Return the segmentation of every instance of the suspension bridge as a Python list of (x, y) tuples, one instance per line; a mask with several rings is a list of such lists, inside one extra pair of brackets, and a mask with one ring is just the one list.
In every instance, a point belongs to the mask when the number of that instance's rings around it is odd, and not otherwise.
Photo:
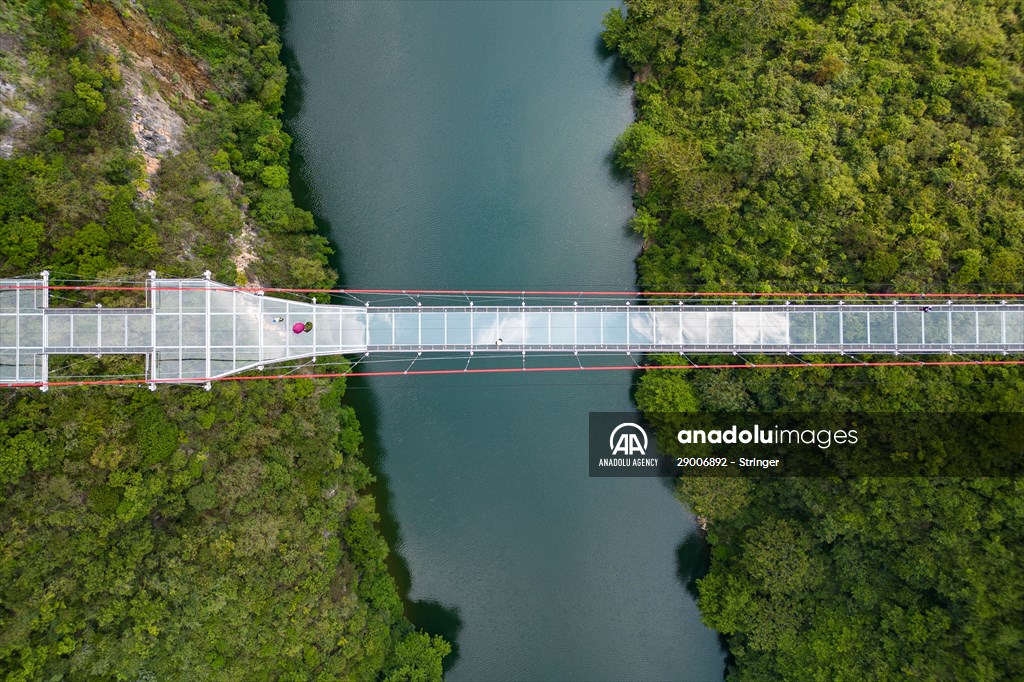
[[(209, 279), (162, 279), (153, 274), (140, 286), (52, 284), (46, 271), (35, 278), (0, 280), (0, 386), (46, 388), (72, 384), (142, 384), (154, 389), (159, 383), (210, 383), (271, 365), (341, 355), (362, 359), (379, 354), (409, 357), (409, 368), (376, 374), (440, 373), (458, 370), (410, 370), (423, 355), (466, 358), (465, 371), (544, 371), (576, 369), (631, 369), (644, 366), (634, 359), (649, 354), (677, 354), (695, 367), (690, 355), (782, 355), (786, 356), (837, 355), (842, 359), (818, 365), (909, 364), (1024, 364), (1024, 360), (1003, 357), (1024, 355), (1024, 304), (1019, 295), (932, 294), (902, 295), (804, 294), (646, 294), (630, 292), (501, 292), (338, 290), (329, 293), (348, 298), (341, 304), (286, 299), (302, 291), (228, 286)], [(146, 374), (134, 378), (53, 380), (48, 374), (51, 356), (143, 355)], [(146, 294), (140, 307), (54, 306), (51, 293), (69, 291), (133, 291)], [(520, 356), (522, 368), (470, 368), (472, 357)], [(574, 358), (572, 367), (527, 367), (527, 358), (541, 355)], [(580, 358), (614, 355), (630, 357), (631, 364), (587, 367)], [(870, 363), (857, 356), (968, 356), (974, 359), (895, 359)], [(741, 367), (754, 365), (744, 358), (742, 362), (698, 366)], [(771, 366), (798, 366), (812, 364), (802, 360)]]

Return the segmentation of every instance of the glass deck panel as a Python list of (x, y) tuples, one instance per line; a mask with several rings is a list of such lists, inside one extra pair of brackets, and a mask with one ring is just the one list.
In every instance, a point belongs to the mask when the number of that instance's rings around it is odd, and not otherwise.
[[(262, 317), (262, 327), (263, 341), (264, 345), (287, 345), (288, 341), (288, 335), (291, 334), (291, 326), (286, 316), (279, 312), (277, 313), (265, 313)], [(256, 334), (258, 342), (260, 329), (256, 329)]]
[(758, 345), (761, 343), (760, 336), (760, 313), (748, 311), (737, 311), (733, 313), (735, 318), (734, 322), (735, 336), (734, 340), (737, 345), (750, 346)]
[(155, 333), (157, 347), (176, 347), (180, 346), (180, 321), (178, 315), (162, 315), (158, 314), (156, 317), (156, 328)]
[(183, 353), (181, 368), (181, 378), (187, 378), (198, 379), (207, 377), (206, 362), (206, 358), (199, 355)]
[(210, 330), (210, 346), (223, 346), (232, 347), (234, 344), (233, 335), (230, 330), (228, 330), (217, 332)]
[(706, 312), (682, 312), (682, 321), (683, 343), (688, 346), (693, 346), (708, 345), (708, 340), (707, 336), (708, 328), (708, 317)]
[(258, 316), (250, 314), (234, 315), (235, 333), (235, 342), (237, 346), (259, 346), (259, 330), (260, 322)]
[(234, 348), (212, 348), (210, 355), (210, 376), (220, 376), (232, 371), (235, 367), (234, 358)]
[(509, 313), (500, 313), (498, 316), (498, 328), (496, 333), (498, 338), (500, 338), (503, 344), (518, 345), (522, 345), (525, 341), (525, 319), (522, 312), (517, 311)]
[(122, 347), (125, 345), (126, 333), (126, 315), (122, 314), (115, 315), (102, 315), (101, 320), (100, 345), (106, 347)]
[(271, 313), (286, 313), (288, 310), (288, 303), (287, 301), (270, 296), (263, 296), (263, 311)]
[(395, 343), (401, 345), (410, 345), (414, 346), (419, 344), (419, 313), (415, 310), (410, 312), (395, 314)]
[[(312, 349), (314, 340), (313, 333), (303, 331), (297, 334), (292, 330), (291, 323), (286, 330), (287, 345), (291, 349), (290, 354), (300, 354)], [(306, 320), (297, 320), (304, 323), (313, 320), (307, 318)]]
[(523, 314), (525, 315), (526, 334), (525, 343), (532, 345), (549, 345), (548, 326), (548, 322), (549, 318), (547, 312), (528, 312)]
[(447, 313), (447, 337), (449, 345), (457, 345), (461, 346), (470, 345), (472, 341), (470, 333), (471, 331), (471, 317), (469, 313), (465, 312), (450, 312)]
[(223, 376), (231, 372), (235, 369), (235, 365), (233, 361), (229, 360), (211, 360), (210, 367), (210, 376), (213, 377)]
[(159, 351), (156, 353), (155, 372), (155, 378), (176, 378), (179, 374), (180, 354), (176, 351)]
[(128, 346), (149, 346), (153, 344), (153, 317), (147, 314), (140, 315), (128, 315)]
[(362, 347), (366, 345), (366, 328), (365, 319), (363, 311), (359, 311), (355, 313), (344, 313), (344, 319), (342, 325), (341, 331), (342, 342), (345, 347)]
[(421, 314), (421, 339), (423, 345), (444, 345), (445, 341), (445, 316), (443, 312), (425, 312)]
[(72, 343), (74, 348), (92, 348), (98, 346), (98, 332), (97, 315), (76, 314), (71, 316), (72, 326)]
[(30, 355), (23, 352), (19, 355), (18, 376), (18, 381), (38, 381), (41, 376), (41, 369), (39, 356), (35, 354)]
[(498, 337), (498, 316), (497, 312), (491, 311), (484, 312), (478, 311), (471, 312), (472, 318), (472, 343), (475, 345), (494, 345)]
[(602, 343), (601, 313), (597, 312), (590, 312), (578, 311), (574, 313), (576, 320), (577, 345), (598, 345)]
[(867, 313), (858, 311), (843, 312), (843, 344), (865, 344), (868, 342), (867, 329)]
[(816, 311), (814, 314), (816, 318), (815, 343), (819, 346), (837, 346), (841, 343), (840, 330), (840, 313), (836, 312)]
[(902, 346), (916, 346), (922, 344), (922, 333), (923, 317), (924, 313), (918, 310), (899, 310), (897, 313), (897, 336), (898, 344)]
[(235, 348), (235, 357), (236, 365), (240, 366), (256, 364), (260, 359), (259, 349)]
[(731, 312), (708, 312), (708, 345), (714, 346), (729, 345), (733, 344), (733, 313)]
[(20, 323), (21, 328), (19, 345), (21, 349), (30, 348), (42, 348), (42, 337), (43, 315), (36, 315), (22, 315)]
[(206, 290), (183, 289), (181, 293), (182, 304), (182, 313), (197, 312), (206, 312)]
[(975, 345), (977, 342), (977, 329), (975, 313), (963, 311), (951, 311), (952, 323), (952, 333), (954, 345)]
[(291, 323), (298, 321), (303, 323), (313, 320), (317, 308), (315, 305), (296, 302), (287, 302), (287, 309), (288, 317)]
[[(0, 313), (7, 312), (17, 312), (17, 297), (18, 291), (14, 289), (0, 289)], [(12, 286), (10, 282), (4, 281), (0, 283), (1, 285), (8, 286)]]
[(185, 346), (206, 346), (206, 315), (185, 314), (181, 316), (181, 344)]
[(883, 310), (868, 312), (869, 318), (868, 319), (870, 343), (873, 345), (890, 346), (894, 344), (894, 337), (893, 311), (890, 307)]
[(0, 347), (15, 349), (17, 346), (17, 332), (18, 316), (11, 314), (0, 314)]
[(369, 313), (370, 345), (389, 345), (393, 342), (392, 332), (394, 323), (392, 313)]
[(224, 314), (216, 314), (210, 316), (210, 342), (211, 346), (232, 346), (234, 343), (234, 336), (233, 332), (234, 324), (233, 316)]
[(1008, 345), (1013, 346), (1019, 346), (1024, 344), (1024, 311), (1016, 310), (1008, 310), (1006, 313), (1006, 340)]
[(341, 328), (341, 316), (336, 309), (330, 309), (325, 308), (316, 312), (313, 331), (315, 343), (319, 347), (331, 347), (336, 348), (340, 346)]
[(152, 290), (154, 306), (158, 312), (171, 312), (175, 313), (179, 312), (180, 292), (176, 287), (170, 291), (162, 284), (160, 284)]
[(679, 311), (668, 306), (659, 306), (653, 312), (655, 323), (655, 336), (654, 343), (658, 345), (678, 345), (682, 342), (680, 318), (681, 318)]
[(553, 311), (551, 314), (551, 344), (563, 347), (572, 346), (575, 342), (575, 334), (574, 325), (575, 315), (573, 312), (561, 311)]
[(12, 381), (16, 380), (17, 376), (17, 352), (5, 350), (0, 352), (0, 379)]
[(790, 344), (796, 346), (809, 346), (814, 344), (815, 340), (815, 320), (813, 311), (804, 311), (797, 309), (790, 309), (789, 316)]
[(938, 308), (933, 308), (932, 311), (923, 314), (925, 333), (925, 344), (931, 346), (948, 345), (949, 341), (949, 332), (948, 317), (945, 311)]
[(628, 315), (629, 321), (629, 343), (632, 345), (651, 345), (655, 343), (655, 324), (653, 311), (638, 308), (630, 311)]
[[(627, 314), (623, 312), (606, 311), (603, 316), (603, 329), (604, 331), (602, 345), (608, 345), (625, 346), (627, 343)], [(629, 339), (630, 344), (636, 343), (636, 341)], [(628, 316), (632, 317), (633, 313), (631, 311)]]
[(786, 343), (788, 332), (788, 324), (786, 318), (785, 312), (779, 312), (763, 311), (761, 319), (762, 344), (784, 346)]
[(269, 346), (264, 346), (262, 350), (262, 360), (268, 362), (273, 362), (288, 357), (288, 347), (283, 345), (271, 345)]
[(987, 345), (1002, 345), (1002, 318), (1001, 314), (998, 310), (992, 311), (978, 311), (978, 340), (980, 344)]
[(210, 290), (210, 306), (211, 312), (220, 312), (229, 313), (233, 311), (234, 303), (236, 299), (235, 292), (225, 288), (220, 287), (216, 287)]

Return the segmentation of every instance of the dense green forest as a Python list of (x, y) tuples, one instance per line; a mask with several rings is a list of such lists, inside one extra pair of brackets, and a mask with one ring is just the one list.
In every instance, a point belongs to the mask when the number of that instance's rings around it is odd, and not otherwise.
[[(636, 119), (617, 143), (617, 158), (636, 178), (634, 227), (646, 240), (637, 268), (641, 285), (650, 290), (1019, 291), (1024, 274), (1024, 5), (1015, 0), (967, 1), (633, 0), (606, 15), (604, 40), (635, 73)], [(731, 680), (1023, 679), (1024, 667), (1024, 481), (1003, 479), (710, 479), (680, 479), (679, 498), (709, 520), (710, 573), (698, 582), (700, 606), (707, 623), (728, 637)], [(651, 372), (643, 377), (636, 398), (642, 410), (800, 410), (949, 411), (1024, 410), (1024, 376), (1019, 369), (963, 367)]]
[[(360, 460), (360, 431), (352, 410), (342, 404), (345, 382), (301, 379), (284, 383), (215, 384), (211, 391), (169, 386), (153, 392), (137, 387), (3, 392), (0, 396), (0, 677), (9, 680), (65, 679), (312, 680), (359, 679), (438, 680), (448, 643), (417, 631), (406, 621), (394, 581), (383, 563), (389, 550), (375, 527), (374, 499), (361, 493), (372, 477)], [(316, 234), (310, 213), (295, 207), (289, 190), (288, 139), (279, 118), (286, 79), (279, 38), (260, 0), (149, 0), (106, 3), (69, 0), (8, 0), (0, 4), (0, 140), (10, 152), (0, 155), (0, 276), (27, 275), (49, 268), (56, 277), (140, 279), (152, 267), (165, 275), (195, 276), (209, 268), (220, 281), (269, 281), (278, 286), (317, 287), (334, 283), (326, 240)], [(100, 360), (72, 357), (78, 372), (97, 370)]]

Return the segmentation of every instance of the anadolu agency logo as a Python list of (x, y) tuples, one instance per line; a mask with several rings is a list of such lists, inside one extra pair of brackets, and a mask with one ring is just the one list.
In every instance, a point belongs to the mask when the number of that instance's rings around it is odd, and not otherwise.
[(609, 447), (612, 456), (620, 455), (629, 457), (646, 455), (646, 451), (649, 443), (646, 431), (636, 423), (629, 422), (620, 424), (613, 429), (609, 438)]
[(653, 433), (648, 434), (649, 428), (637, 413), (605, 413), (591, 412), (589, 416), (588, 452), (590, 477), (613, 477), (658, 476), (663, 475), (664, 463), (669, 460), (659, 455)]

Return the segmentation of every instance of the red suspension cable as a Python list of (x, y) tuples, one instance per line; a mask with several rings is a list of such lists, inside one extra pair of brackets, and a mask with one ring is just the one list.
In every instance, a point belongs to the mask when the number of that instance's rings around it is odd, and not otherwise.
[(1024, 299), (1024, 293), (927, 293), (891, 292), (887, 293), (849, 292), (670, 292), (648, 291), (486, 290), (378, 289), (328, 289), (306, 288), (220, 286), (173, 287), (136, 285), (16, 285), (3, 284), (0, 289), (21, 290), (110, 291), (203, 291), (207, 289), (224, 292), (237, 291), (249, 293), (264, 292), (273, 293), (431, 295), (572, 296), (669, 297), (798, 298), (866, 298), (943, 299), (981, 299), (985, 298)]
[(1024, 360), (989, 360), (909, 361), (798, 363), (768, 363), (762, 364), (746, 363), (694, 365), (638, 365), (571, 367), (499, 368), (377, 371), (270, 375), (240, 375), (223, 377), (175, 379), (118, 379), (68, 380), (45, 382), (28, 382), (5, 384), (9, 388), (36, 387), (89, 386), (106, 385), (199, 384), (208, 382), (298, 379), (325, 379), (349, 377), (378, 377), (416, 375), (443, 375), (499, 373), (551, 372), (663, 370), (715, 369), (801, 369), (812, 368), (958, 366), (978, 365), (983, 366), (1024, 366)]

